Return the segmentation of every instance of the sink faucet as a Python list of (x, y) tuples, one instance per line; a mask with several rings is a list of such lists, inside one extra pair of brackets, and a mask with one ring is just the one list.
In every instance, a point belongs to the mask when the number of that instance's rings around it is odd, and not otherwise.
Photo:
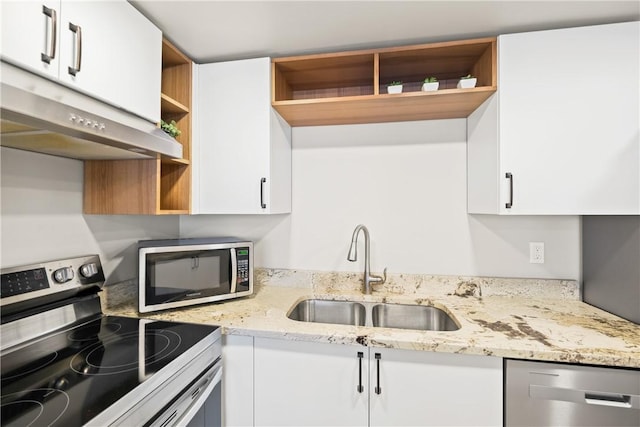
[(382, 284), (386, 282), (387, 275), (386, 277), (387, 268), (385, 267), (383, 274), (384, 278), (379, 276), (371, 275), (370, 272), (370, 238), (368, 229), (364, 225), (360, 224), (354, 230), (347, 260), (353, 262), (357, 261), (357, 241), (360, 231), (363, 230), (365, 241), (365, 255), (364, 278), (364, 293), (367, 295), (371, 294), (371, 284), (373, 283)]

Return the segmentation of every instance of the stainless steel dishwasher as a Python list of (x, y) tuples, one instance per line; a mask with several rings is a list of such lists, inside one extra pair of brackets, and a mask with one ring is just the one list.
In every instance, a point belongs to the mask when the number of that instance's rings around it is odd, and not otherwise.
[(506, 360), (505, 365), (505, 423), (506, 427), (517, 426), (533, 427), (538, 426), (631, 426), (636, 427), (640, 426), (640, 369), (624, 369), (514, 360)]

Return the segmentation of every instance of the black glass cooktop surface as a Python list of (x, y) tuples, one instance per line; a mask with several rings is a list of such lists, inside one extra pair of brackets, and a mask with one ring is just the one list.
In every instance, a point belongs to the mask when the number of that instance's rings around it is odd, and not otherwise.
[(2, 426), (82, 426), (131, 391), (139, 387), (161, 369), (169, 364), (216, 330), (215, 326), (179, 323), (109, 316), (103, 316), (87, 322), (77, 324), (70, 329), (53, 333), (24, 347), (2, 356), (1, 377), (1, 401), (0, 413)]

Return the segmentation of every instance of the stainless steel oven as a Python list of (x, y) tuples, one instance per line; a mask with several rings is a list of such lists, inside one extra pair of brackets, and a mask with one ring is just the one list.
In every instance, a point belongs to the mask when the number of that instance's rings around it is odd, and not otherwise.
[(1, 426), (45, 425), (50, 426), (201, 426), (221, 426), (221, 385), (222, 365), (220, 330), (217, 326), (102, 315), (99, 294), (104, 278), (98, 255), (2, 269), (2, 312), (0, 360), (1, 366)]
[(138, 242), (139, 264), (139, 309), (141, 313), (180, 307), (241, 297), (253, 294), (253, 243), (232, 238), (196, 238), (194, 239), (148, 240)]

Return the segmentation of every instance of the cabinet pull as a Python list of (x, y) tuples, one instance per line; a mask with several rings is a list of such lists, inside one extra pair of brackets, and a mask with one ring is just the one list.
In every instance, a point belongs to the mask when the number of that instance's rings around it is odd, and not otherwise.
[(512, 173), (507, 172), (505, 175), (505, 178), (509, 179), (509, 202), (504, 205), (508, 209), (512, 208), (513, 202), (513, 177)]
[(56, 54), (57, 36), (57, 14), (56, 10), (47, 7), (43, 5), (42, 13), (51, 18), (51, 30), (49, 35), (49, 39), (50, 43), (49, 46), (48, 53), (41, 53), (41, 61), (42, 61), (48, 64), (54, 59)]
[(359, 382), (357, 388), (358, 393), (363, 393), (364, 389), (363, 385), (362, 384), (362, 366), (363, 356), (364, 356), (363, 352), (357, 352), (358, 361), (359, 365)]
[(264, 204), (264, 184), (266, 183), (266, 179), (267, 178), (263, 177), (260, 182), (260, 204), (262, 209), (266, 209), (267, 206), (265, 202)]
[(377, 381), (375, 389), (375, 393), (379, 395), (381, 394), (380, 379), (380, 366), (381, 354), (379, 353), (375, 353), (376, 365), (376, 371)]
[(69, 25), (69, 30), (75, 34), (75, 67), (68, 66), (68, 73), (74, 76), (81, 71), (82, 42), (82, 31), (80, 25), (75, 25), (70, 22)]

